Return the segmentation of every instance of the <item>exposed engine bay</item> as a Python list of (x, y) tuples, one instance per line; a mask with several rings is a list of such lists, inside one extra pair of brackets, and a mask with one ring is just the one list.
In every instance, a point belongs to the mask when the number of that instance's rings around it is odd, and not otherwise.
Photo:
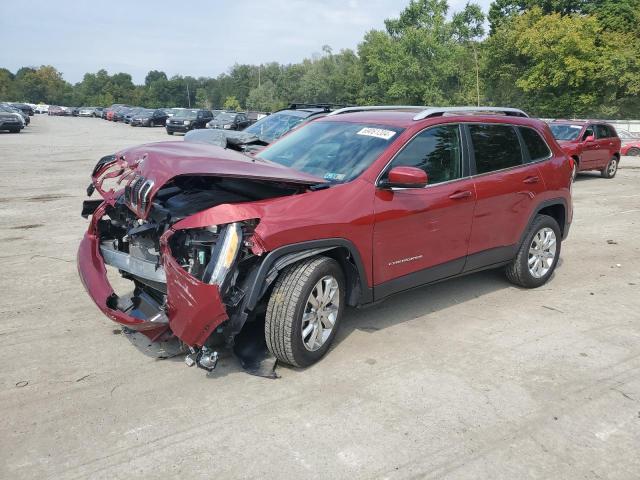
[[(126, 295), (113, 295), (107, 302), (110, 308), (121, 311), (131, 316), (166, 327), (166, 331), (155, 340), (167, 338), (171, 333), (167, 312), (168, 305), (166, 272), (162, 256), (161, 237), (179, 221), (196, 213), (219, 205), (256, 201), (304, 192), (304, 187), (247, 179), (182, 176), (174, 179), (159, 189), (153, 198), (146, 218), (142, 219), (135, 213), (144, 201), (144, 180), (133, 180), (97, 220), (100, 252), (106, 264), (119, 270), (122, 277), (133, 282), (133, 291)], [(202, 283), (219, 285), (221, 298), (231, 319), (244, 296), (243, 285), (259, 260), (251, 251), (253, 234), (259, 220), (249, 220), (230, 224), (177, 230), (171, 234), (168, 245), (171, 256), (184, 271)], [(210, 370), (214, 369), (218, 354), (210, 348), (209, 342), (225, 340), (231, 345), (243, 326), (228, 320), (212, 334), (208, 343), (196, 348), (190, 345), (191, 353), (186, 362)], [(93, 214), (100, 202), (89, 200), (84, 204), (83, 215)], [(254, 358), (241, 359), (242, 363), (257, 365)], [(251, 356), (256, 354), (242, 344), (240, 349)], [(270, 377), (273, 372), (273, 367), (265, 369)]]

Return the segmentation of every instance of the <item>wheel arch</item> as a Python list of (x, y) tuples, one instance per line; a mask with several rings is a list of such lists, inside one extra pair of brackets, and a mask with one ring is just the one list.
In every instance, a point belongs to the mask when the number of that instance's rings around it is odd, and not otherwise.
[(330, 238), (303, 242), (280, 247), (267, 254), (255, 272), (249, 286), (244, 311), (251, 311), (255, 309), (279, 274), (284, 268), (303, 259), (322, 254), (335, 259), (340, 265), (344, 273), (347, 286), (346, 296), (348, 305), (353, 306), (372, 302), (373, 298), (372, 289), (368, 286), (366, 271), (359, 251), (351, 241), (343, 238)]
[(534, 210), (521, 237), (518, 247), (521, 246), (530, 227), (534, 221), (537, 215), (541, 214), (550, 216), (557, 221), (561, 231), (562, 239), (565, 239), (568, 234), (569, 227), (567, 215), (567, 211), (568, 209), (566, 200), (562, 198), (558, 198), (556, 199), (552, 199), (541, 202)]

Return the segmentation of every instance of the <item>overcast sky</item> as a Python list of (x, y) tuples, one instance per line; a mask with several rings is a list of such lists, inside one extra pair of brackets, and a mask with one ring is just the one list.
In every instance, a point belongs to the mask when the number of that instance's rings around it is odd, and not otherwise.
[[(169, 75), (215, 76), (226, 71), (235, 63), (297, 62), (321, 50), (322, 45), (327, 44), (337, 51), (343, 48), (355, 48), (369, 29), (382, 29), (384, 19), (397, 16), (410, 0), (109, 0), (0, 0), (0, 65), (14, 72), (22, 66), (52, 65), (62, 71), (65, 79), (73, 83), (80, 81), (84, 73), (106, 68), (110, 73), (125, 72), (132, 74), (135, 83), (142, 83), (147, 72), (153, 69), (163, 70)], [(462, 9), (468, 0), (450, 0), (451, 11)], [(476, 0), (486, 11), (491, 0)]]

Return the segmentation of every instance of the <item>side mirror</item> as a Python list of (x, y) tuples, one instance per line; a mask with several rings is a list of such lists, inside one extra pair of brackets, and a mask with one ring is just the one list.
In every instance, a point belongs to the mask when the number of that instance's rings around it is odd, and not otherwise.
[(379, 184), (383, 188), (421, 188), (427, 185), (428, 181), (428, 176), (426, 172), (416, 167), (403, 166), (399, 166), (391, 169), (388, 174), (387, 179)]
[(595, 141), (595, 137), (592, 135), (586, 137), (585, 142), (593, 142)]

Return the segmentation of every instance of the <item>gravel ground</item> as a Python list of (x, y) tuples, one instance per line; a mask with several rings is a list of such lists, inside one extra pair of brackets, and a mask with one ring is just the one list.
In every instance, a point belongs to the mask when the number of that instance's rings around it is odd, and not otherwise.
[(640, 160), (627, 158), (614, 181), (583, 174), (574, 185), (575, 219), (555, 277), (544, 287), (530, 292), (510, 286), (500, 272), (486, 272), (401, 294), (373, 308), (349, 312), (335, 347), (322, 362), (305, 370), (279, 367), (280, 380), (268, 380), (246, 375), (231, 358), (223, 358), (211, 377), (177, 359), (160, 361), (142, 354), (98, 311), (84, 291), (76, 274), (75, 251), (87, 223), (79, 214), (90, 171), (98, 158), (130, 144), (169, 139), (162, 128), (141, 129), (94, 119), (35, 116), (30, 127), (18, 135), (0, 133), (0, 342), (0, 478), (106, 479), (131, 478), (349, 478), (636, 479), (640, 473)]

